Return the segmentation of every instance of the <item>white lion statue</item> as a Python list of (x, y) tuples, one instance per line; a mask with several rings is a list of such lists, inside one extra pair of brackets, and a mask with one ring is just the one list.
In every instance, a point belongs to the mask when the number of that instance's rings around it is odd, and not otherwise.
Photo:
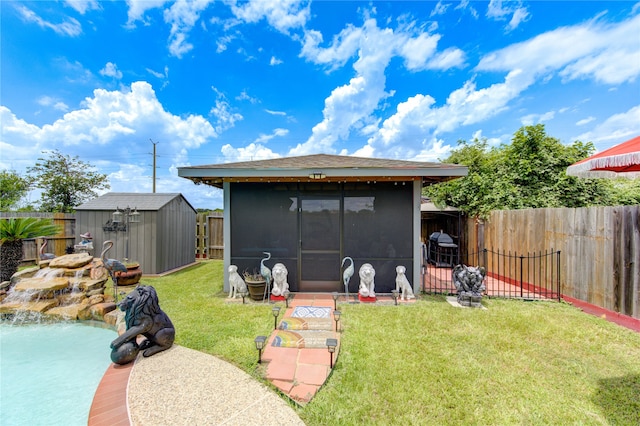
[(375, 282), (374, 284), (375, 271), (372, 265), (367, 262), (360, 267), (359, 272), (360, 281), (359, 288), (359, 294), (365, 297), (375, 297)]
[(273, 285), (272, 294), (275, 296), (284, 296), (285, 291), (289, 291), (289, 285), (287, 281), (288, 271), (285, 265), (281, 263), (277, 263), (272, 267)]
[(412, 288), (406, 276), (406, 267), (399, 264), (396, 268), (397, 277), (396, 278), (396, 289), (401, 295), (401, 300), (406, 300), (415, 298)]
[(229, 288), (230, 286), (229, 298), (236, 298), (248, 290), (244, 280), (237, 271), (237, 265), (230, 265), (228, 269), (229, 275)]

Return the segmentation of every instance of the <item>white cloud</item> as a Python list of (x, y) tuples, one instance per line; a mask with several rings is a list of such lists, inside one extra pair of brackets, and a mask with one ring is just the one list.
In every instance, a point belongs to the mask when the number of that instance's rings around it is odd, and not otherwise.
[(401, 45), (400, 49), (400, 53), (405, 59), (407, 68), (411, 70), (420, 69), (424, 69), (427, 61), (435, 53), (440, 36), (438, 35), (430, 35), (426, 33), (423, 33), (414, 38), (411, 38)]
[(247, 101), (251, 103), (252, 104), (256, 104), (260, 102), (257, 98), (252, 97), (248, 94), (246, 90), (244, 90), (234, 99), (241, 101)]
[(511, 18), (505, 29), (508, 32), (517, 28), (521, 22), (525, 22), (531, 17), (526, 7), (522, 7), (522, 1), (504, 2), (501, 0), (491, 0), (487, 8), (486, 16), (495, 20), (503, 21), (508, 19), (511, 14)]
[(216, 94), (215, 104), (208, 113), (216, 118), (215, 132), (219, 134), (234, 126), (236, 122), (242, 120), (243, 116), (238, 113), (232, 112), (232, 108), (226, 99), (225, 95), (214, 87), (211, 88)]
[(68, 105), (58, 99), (47, 96), (42, 96), (36, 101), (39, 105), (48, 107), (52, 107), (56, 110), (64, 112), (68, 111), (69, 109)]
[(30, 146), (36, 144), (35, 149), (48, 149), (73, 145), (81, 150), (108, 149), (104, 151), (119, 154), (106, 148), (100, 148), (122, 143), (135, 139), (148, 141), (148, 137), (158, 138), (176, 148), (196, 148), (218, 135), (208, 121), (201, 116), (192, 115), (185, 117), (175, 116), (164, 110), (150, 85), (145, 82), (134, 82), (129, 92), (95, 89), (93, 97), (84, 99), (84, 108), (69, 112), (55, 122), (38, 127), (17, 118), (6, 107), (2, 107), (2, 134), (3, 142), (16, 146)]
[(470, 1), (468, 0), (463, 0), (453, 9), (456, 10), (460, 10), (469, 12), (475, 19), (479, 19), (479, 15), (477, 11), (474, 7), (470, 5)]
[(592, 116), (590, 116), (586, 118), (578, 121), (577, 123), (576, 121), (576, 126), (582, 126), (587, 124), (595, 120), (596, 118)]
[(277, 137), (282, 137), (286, 136), (289, 132), (289, 130), (281, 128), (276, 128), (272, 133), (268, 135), (260, 134), (260, 135), (255, 141), (256, 144), (266, 143), (272, 139), (276, 138)]
[(249, 23), (256, 23), (264, 19), (274, 28), (284, 34), (289, 34), (290, 30), (304, 27), (310, 16), (310, 1), (288, 0), (269, 1), (265, 0), (248, 2), (241, 2), (233, 0), (231, 2), (231, 10), (237, 18)]
[(551, 111), (541, 114), (529, 114), (525, 116), (521, 117), (520, 121), (525, 126), (537, 124), (545, 122), (551, 120), (555, 117), (555, 111)]
[(114, 78), (118, 80), (122, 78), (122, 73), (119, 69), (118, 71), (117, 65), (111, 62), (107, 62), (104, 67), (100, 72), (101, 75)]
[(625, 112), (613, 115), (590, 131), (580, 134), (571, 140), (579, 140), (584, 142), (591, 141), (600, 149), (601, 145), (607, 147), (610, 142), (619, 143), (623, 142), (633, 137), (640, 135), (640, 105), (636, 105)]
[(527, 41), (515, 44), (491, 53), (482, 58), (475, 70), (482, 71), (504, 71), (519, 69), (536, 76), (556, 72), (566, 80), (578, 78), (592, 78), (603, 83), (612, 84), (634, 81), (640, 73), (640, 48), (637, 42), (637, 29), (640, 25), (640, 14), (625, 21), (614, 24), (602, 24), (594, 22), (559, 28), (539, 35)]
[(514, 12), (511, 19), (506, 28), (507, 32), (511, 31), (517, 28), (522, 22), (527, 22), (530, 17), (528, 11), (524, 8), (517, 8)]
[(74, 9), (78, 12), (83, 15), (85, 14), (87, 10), (100, 10), (101, 8), (99, 4), (96, 0), (65, 0), (65, 3)]
[(270, 60), (270, 65), (273, 66), (278, 65), (283, 63), (283, 61), (279, 59), (274, 56), (272, 56)]
[(164, 11), (164, 18), (165, 22), (171, 24), (169, 43), (169, 50), (172, 55), (180, 58), (186, 53), (193, 49), (193, 45), (186, 41), (188, 34), (200, 17), (200, 13), (208, 7), (212, 0), (194, 0), (190, 1), (184, 0), (179, 0), (172, 4), (172, 6)]
[(129, 8), (128, 11), (128, 16), (127, 27), (133, 27), (136, 21), (144, 21), (144, 15), (146, 11), (151, 9), (158, 8), (162, 7), (168, 0), (125, 0)]
[(270, 149), (260, 144), (252, 143), (243, 148), (234, 148), (229, 144), (224, 145), (220, 150), (225, 158), (225, 162), (231, 162), (248, 161), (261, 160), (274, 158), (278, 158), (281, 156), (275, 153)]
[(65, 22), (58, 24), (54, 24), (45, 20), (28, 8), (22, 5), (17, 7), (17, 10), (25, 21), (34, 23), (38, 25), (42, 28), (47, 28), (52, 30), (58, 34), (61, 35), (73, 37), (80, 35), (82, 32), (82, 25), (74, 18), (68, 18)]
[(443, 15), (447, 12), (446, 11), (451, 4), (445, 4), (440, 0), (438, 2), (433, 9), (430, 14), (430, 18), (431, 17), (439, 15)]
[(376, 155), (385, 156), (390, 152), (396, 152), (401, 146), (408, 153), (415, 156), (419, 153), (429, 153), (434, 148), (428, 145), (441, 134), (454, 131), (461, 126), (479, 123), (498, 114), (506, 109), (509, 101), (532, 83), (527, 76), (519, 71), (513, 71), (506, 76), (504, 83), (497, 83), (482, 89), (477, 89), (474, 81), (468, 81), (460, 88), (451, 93), (443, 106), (437, 108), (435, 99), (428, 95), (418, 94), (397, 105), (396, 113), (384, 121), (380, 130), (367, 141)]
[(335, 143), (339, 140), (348, 138), (353, 130), (363, 134), (371, 134), (374, 130), (372, 123), (377, 121), (371, 116), (379, 107), (382, 100), (392, 95), (393, 91), (385, 91), (386, 80), (385, 71), (394, 56), (404, 57), (406, 68), (414, 71), (433, 68), (444, 69), (454, 66), (459, 66), (463, 61), (463, 53), (455, 48), (438, 53), (437, 46), (440, 35), (430, 35), (426, 33), (414, 34), (415, 26), (411, 23), (396, 31), (386, 28), (379, 28), (375, 19), (370, 18), (365, 21), (362, 27), (349, 25), (340, 32), (326, 49), (321, 47), (322, 36), (319, 32), (307, 31), (301, 55), (315, 63), (326, 64), (333, 68), (343, 65), (354, 56), (358, 56), (353, 65), (356, 75), (346, 84), (333, 90), (325, 102), (322, 121), (313, 127), (311, 137), (304, 143), (297, 146), (290, 151), (289, 155), (301, 155), (317, 152), (333, 152)]
[(325, 48), (318, 47), (323, 41), (323, 36), (319, 31), (311, 30), (305, 32), (302, 49), (300, 55), (308, 60), (318, 64), (328, 64), (333, 69), (343, 66), (356, 53), (363, 35), (363, 29), (349, 25), (334, 37), (332, 42), (329, 47)]

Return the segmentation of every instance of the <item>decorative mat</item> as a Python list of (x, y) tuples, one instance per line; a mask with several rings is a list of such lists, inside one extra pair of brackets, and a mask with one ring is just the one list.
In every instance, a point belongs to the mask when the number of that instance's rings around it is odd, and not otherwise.
[(326, 338), (335, 338), (335, 333), (328, 331), (287, 331), (280, 330), (276, 334), (273, 340), (272, 346), (276, 347), (291, 348), (327, 348), (326, 343)]
[(316, 317), (308, 318), (290, 317), (286, 317), (281, 320), (278, 328), (282, 330), (332, 330), (333, 325), (333, 321), (329, 318), (314, 318)]
[(290, 317), (305, 318), (330, 318), (331, 308), (327, 307), (301, 306), (296, 306)]

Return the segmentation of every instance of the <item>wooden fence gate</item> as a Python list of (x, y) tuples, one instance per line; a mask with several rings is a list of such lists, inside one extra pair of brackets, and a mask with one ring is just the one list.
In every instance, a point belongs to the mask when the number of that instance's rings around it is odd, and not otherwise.
[(196, 258), (222, 259), (224, 250), (223, 227), (223, 212), (209, 212), (207, 213), (198, 213), (196, 223)]

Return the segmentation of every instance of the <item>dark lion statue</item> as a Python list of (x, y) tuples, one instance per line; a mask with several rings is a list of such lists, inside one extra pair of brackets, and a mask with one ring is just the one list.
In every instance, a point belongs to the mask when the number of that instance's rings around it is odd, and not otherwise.
[[(125, 314), (126, 331), (111, 343), (111, 359), (114, 363), (122, 365), (134, 361), (140, 350), (144, 351), (143, 356), (148, 357), (171, 347), (175, 338), (175, 329), (170, 319), (160, 308), (156, 291), (153, 286), (139, 286), (117, 305)], [(145, 339), (138, 345), (137, 339), (138, 335), (144, 335)]]

